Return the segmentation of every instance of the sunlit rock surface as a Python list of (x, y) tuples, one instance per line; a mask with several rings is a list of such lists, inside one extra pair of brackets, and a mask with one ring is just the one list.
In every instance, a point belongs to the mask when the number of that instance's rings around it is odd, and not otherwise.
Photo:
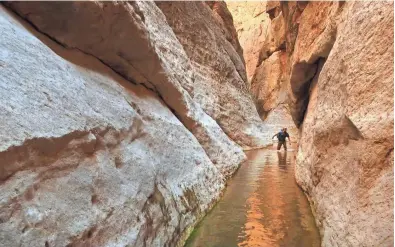
[(234, 22), (239, 36), (240, 42), (243, 48), (247, 71), (250, 82), (250, 91), (256, 106), (258, 113), (265, 124), (265, 132), (270, 134), (270, 138), (282, 128), (287, 127), (293, 141), (297, 141), (298, 131), (291, 117), (289, 102), (289, 85), (286, 77), (288, 57), (285, 51), (285, 25), (279, 2), (226, 2), (233, 15)]
[(289, 91), (288, 82), (286, 79), (285, 75), (287, 71), (287, 54), (283, 51), (276, 51), (263, 61), (256, 71), (251, 84), (251, 91), (258, 111), (261, 117), (268, 126), (273, 126), (273, 131), (279, 130), (284, 127), (287, 127), (291, 137), (296, 141), (298, 135), (298, 131), (292, 119), (289, 106)]
[[(282, 127), (291, 127), (291, 137), (296, 136), (296, 124), (300, 135), (300, 145), (297, 157), (296, 179), (309, 197), (322, 237), (322, 246), (392, 246), (393, 237), (393, 2), (268, 2), (265, 7), (260, 2), (250, 6), (240, 4), (229, 12), (223, 2), (11, 2), (3, 4), (26, 21), (22, 21), (2, 9), (0, 13), (0, 101), (2, 118), (0, 132), (0, 246), (180, 246), (196, 222), (219, 199), (226, 180), (246, 157), (241, 150), (269, 144), (271, 136)], [(245, 22), (247, 16), (253, 16), (251, 22)]]
[[(192, 64), (195, 74), (193, 86), (186, 89), (196, 102), (203, 108), (206, 113), (216, 120), (226, 134), (233, 140), (243, 147), (253, 147), (268, 144), (270, 140), (267, 135), (266, 129), (258, 115), (248, 89), (243, 59), (234, 47), (236, 45), (228, 41), (233, 35), (217, 35), (224, 32), (223, 23), (231, 23), (231, 15), (221, 12), (225, 7), (223, 3), (206, 4), (201, 2), (157, 2), (158, 7), (162, 10), (168, 23), (172, 28), (178, 39), (184, 48)], [(212, 15), (212, 11), (219, 13), (221, 20), (218, 25), (214, 25), (218, 19), (218, 15)]]
[(266, 12), (266, 2), (230, 1), (226, 3), (229, 10), (232, 14), (233, 19), (240, 43), (243, 49), (244, 57), (246, 65), (246, 72), (250, 82), (258, 65), (259, 54), (269, 32), (270, 20), (269, 16)]

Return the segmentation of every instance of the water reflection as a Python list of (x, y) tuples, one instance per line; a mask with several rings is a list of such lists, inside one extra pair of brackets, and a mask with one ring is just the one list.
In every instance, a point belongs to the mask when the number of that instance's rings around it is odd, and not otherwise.
[(319, 233), (315, 225), (308, 202), (301, 190), (296, 184), (294, 177), (294, 156), (292, 152), (263, 150), (248, 152), (248, 161), (242, 165), (237, 173), (231, 180), (223, 198), (197, 227), (185, 246), (218, 247), (248, 246), (267, 247), (283, 246), (298, 247), (320, 246)]
[(286, 164), (287, 157), (287, 153), (289, 152), (283, 152), (279, 151), (281, 152), (277, 152), (278, 160), (278, 164), (280, 169), (285, 170), (287, 169), (287, 162)]

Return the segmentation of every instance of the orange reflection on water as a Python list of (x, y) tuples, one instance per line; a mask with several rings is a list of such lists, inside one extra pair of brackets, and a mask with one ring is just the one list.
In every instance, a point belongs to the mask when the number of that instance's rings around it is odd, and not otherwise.
[(280, 152), (265, 150), (257, 150), (248, 153), (249, 160), (243, 165), (229, 183), (229, 186), (223, 198), (214, 209), (196, 229), (186, 246), (203, 247), (274, 247), (278, 246), (301, 247), (320, 247), (320, 237), (317, 229), (307, 200), (300, 188), (296, 184), (294, 176), (294, 158), (292, 152)]
[[(244, 229), (240, 235), (241, 242), (237, 246), (260, 246), (264, 247), (269, 246), (273, 246), (278, 243), (283, 239), (285, 235), (284, 231), (287, 227), (284, 220), (286, 203), (282, 195), (282, 191), (284, 188), (282, 184), (285, 180), (284, 175), (277, 167), (265, 166), (257, 182), (258, 186), (256, 192), (252, 193), (250, 198), (247, 200), (247, 204), (250, 209), (247, 212), (247, 218)], [(283, 165), (286, 161), (287, 154), (285, 153), (278, 152), (279, 164)]]

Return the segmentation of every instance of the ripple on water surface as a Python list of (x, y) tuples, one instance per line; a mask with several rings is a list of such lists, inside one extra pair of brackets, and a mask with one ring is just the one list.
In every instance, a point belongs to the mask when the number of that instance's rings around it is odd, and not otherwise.
[(320, 247), (320, 237), (306, 197), (296, 183), (294, 176), (294, 153), (290, 152), (267, 150), (255, 150), (247, 153), (248, 159), (240, 168), (233, 178), (229, 180), (227, 189), (223, 197), (214, 208), (195, 229), (185, 245), (187, 247), (231, 247), (235, 246), (262, 247)]

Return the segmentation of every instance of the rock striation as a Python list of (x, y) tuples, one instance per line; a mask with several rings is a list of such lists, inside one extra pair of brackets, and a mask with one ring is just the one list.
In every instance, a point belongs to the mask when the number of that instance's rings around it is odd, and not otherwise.
[(196, 138), (176, 117), (163, 101), (153, 92), (140, 85), (131, 84), (95, 58), (74, 50), (65, 49), (34, 30), (29, 31), (1, 8), (0, 17), (2, 38), (0, 39), (1, 103), (0, 111), (3, 118), (0, 135), (1, 139), (0, 160), (1, 189), (0, 212), (0, 246), (175, 246), (195, 223), (213, 204), (221, 194), (225, 181), (221, 168), (214, 165)]
[[(194, 69), (194, 80), (193, 87), (185, 87), (194, 100), (203, 108), (206, 113), (216, 121), (230, 138), (245, 148), (267, 145), (268, 141), (266, 130), (257, 112), (248, 89), (244, 63), (238, 43), (227, 41), (237, 38), (234, 28), (223, 28), (233, 23), (232, 18), (224, 3), (216, 2), (212, 3), (196, 2), (156, 2), (166, 18), (167, 22), (173, 30), (188, 56)], [(222, 32), (226, 35), (216, 35)], [(219, 23), (217, 26), (212, 23)]]
[[(232, 28), (227, 27), (230, 23), (215, 4), (211, 10), (209, 4), (196, 2), (192, 3), (182, 2), (147, 2), (113, 3), (95, 2), (51, 3), (14, 2), (6, 4), (12, 9), (35, 26), (39, 30), (66, 47), (78, 49), (98, 58), (127, 79), (146, 86), (156, 91), (176, 114), (188, 129), (197, 133), (198, 139), (221, 139), (224, 143), (229, 142), (223, 132), (242, 147), (260, 146), (264, 144), (262, 125), (247, 88), (244, 61), (239, 54), (238, 42), (233, 41)], [(226, 153), (217, 147), (214, 153)], [(211, 147), (219, 146), (212, 140)], [(206, 147), (207, 151), (213, 155), (210, 148)]]
[(230, 13), (223, 3), (86, 2), (8, 2), (0, 10), (1, 33), (0, 44), (0, 111), (3, 117), (0, 130), (0, 174), (1, 178), (0, 221), (0, 246), (180, 246), (198, 220), (212, 207), (223, 191), (227, 179), (245, 158), (242, 149), (267, 144), (264, 128), (249, 93), (241, 47), (238, 42)]

